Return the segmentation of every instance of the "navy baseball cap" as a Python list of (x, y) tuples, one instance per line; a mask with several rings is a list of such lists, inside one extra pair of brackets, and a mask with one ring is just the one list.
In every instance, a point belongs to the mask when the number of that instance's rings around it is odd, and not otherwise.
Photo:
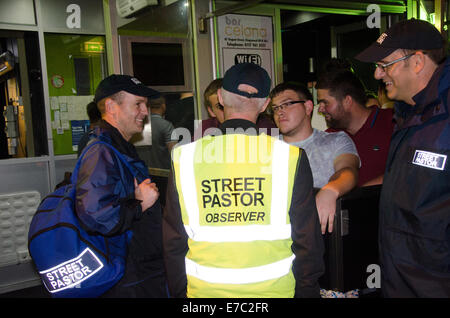
[(435, 49), (439, 49), (443, 47), (445, 42), (444, 39), (438, 30), (431, 24), (425, 21), (412, 18), (413, 19), (400, 21), (383, 33), (380, 36), (374, 43), (356, 56), (355, 58), (363, 62), (375, 62), (380, 61), (398, 49), (424, 50)]
[[(264, 98), (268, 96), (270, 92), (271, 82), (269, 75), (266, 70), (259, 66), (253, 63), (241, 63), (232, 66), (231, 68), (227, 70), (224, 76), (223, 81), (222, 87), (226, 90), (233, 93), (250, 98)], [(257, 93), (249, 93), (238, 89), (240, 84), (245, 84), (249, 85), (253, 87), (257, 90)]]
[(103, 79), (99, 84), (97, 88), (95, 93), (94, 102), (98, 103), (99, 101), (116, 93), (123, 90), (129, 93), (138, 96), (155, 98), (161, 94), (159, 92), (150, 88), (146, 86), (140, 81), (134, 77), (127, 75), (113, 74)]

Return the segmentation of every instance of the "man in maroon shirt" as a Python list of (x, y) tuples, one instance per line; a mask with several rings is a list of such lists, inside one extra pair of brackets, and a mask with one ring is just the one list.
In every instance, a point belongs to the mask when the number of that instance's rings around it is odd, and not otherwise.
[(381, 109), (377, 107), (366, 108), (366, 95), (364, 87), (360, 80), (351, 70), (336, 70), (323, 74), (319, 79), (316, 85), (317, 90), (319, 107), (318, 111), (324, 115), (328, 126), (327, 132), (340, 131), (344, 131), (351, 137), (355, 144), (361, 160), (361, 164), (359, 175), (358, 186), (365, 186), (379, 184), (383, 183), (383, 178), (389, 147), (391, 137), (394, 126), (392, 119), (393, 115), (392, 109)]

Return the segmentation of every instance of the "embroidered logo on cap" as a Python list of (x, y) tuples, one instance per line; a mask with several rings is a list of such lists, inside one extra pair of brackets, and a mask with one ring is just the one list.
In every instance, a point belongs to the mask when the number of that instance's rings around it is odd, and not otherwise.
[(387, 35), (386, 33), (382, 33), (378, 39), (377, 38), (376, 42), (381, 45), (387, 36)]
[(142, 82), (137, 79), (133, 77), (133, 78), (130, 79), (137, 85), (142, 84), (140, 83)]
[(429, 168), (440, 170), (444, 170), (445, 164), (447, 157), (446, 155), (439, 154), (420, 150), (416, 150), (413, 159), (412, 163), (418, 165), (423, 166)]

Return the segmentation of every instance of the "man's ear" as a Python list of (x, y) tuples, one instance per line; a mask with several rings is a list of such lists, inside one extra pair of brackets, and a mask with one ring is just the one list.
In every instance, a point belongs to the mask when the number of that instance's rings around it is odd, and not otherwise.
[(417, 51), (415, 55), (413, 56), (414, 58), (412, 60), (414, 72), (417, 74), (421, 72), (424, 68), (425, 67), (426, 59), (425, 55), (421, 51)]
[(266, 109), (270, 103), (271, 102), (271, 98), (267, 98), (265, 102), (261, 108), (259, 112), (259, 113), (263, 113)]
[(212, 116), (213, 118), (216, 117), (216, 116), (212, 110), (213, 109), (209, 106), (207, 106), (207, 110), (211, 118)]
[(222, 95), (222, 90), (220, 87), (217, 91), (217, 96), (220, 104), (223, 105), (224, 105)]
[(343, 108), (347, 110), (352, 105), (354, 100), (353, 99), (350, 95), (347, 95), (343, 98), (342, 102)]
[(116, 108), (117, 104), (114, 100), (110, 98), (106, 98), (105, 101), (105, 113), (108, 114), (114, 114), (116, 112)]
[(314, 107), (314, 105), (312, 101), (311, 100), (307, 100), (304, 104), (306, 112), (306, 114), (310, 117), (311, 117)]

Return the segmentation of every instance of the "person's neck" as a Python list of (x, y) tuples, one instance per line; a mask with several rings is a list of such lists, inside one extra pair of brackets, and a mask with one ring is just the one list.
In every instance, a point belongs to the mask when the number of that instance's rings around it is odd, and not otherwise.
[(372, 112), (372, 108), (367, 108), (364, 106), (358, 105), (360, 106), (356, 107), (353, 113), (351, 113), (352, 118), (351, 118), (349, 126), (345, 130), (351, 134), (351, 135), (355, 135), (363, 126)]
[(107, 123), (116, 129), (120, 133), (124, 140), (125, 140), (128, 142), (131, 138), (133, 136), (129, 136), (126, 132), (121, 130), (120, 127), (114, 119), (115, 118), (108, 117), (104, 117), (106, 118), (103, 118)]
[(409, 99), (405, 100), (406, 103), (412, 106), (415, 106), (416, 102), (415, 103), (414, 97), (418, 94), (424, 89), (425, 89), (433, 76), (433, 75), (438, 67), (439, 66), (433, 63), (434, 64), (430, 64), (427, 68), (423, 70), (419, 77), (414, 82), (416, 85), (415, 89), (413, 89), (413, 93), (411, 94)]
[(241, 119), (250, 121), (256, 124), (257, 120), (259, 114), (247, 113), (233, 113), (229, 114), (225, 113), (225, 122), (226, 120), (235, 119)]
[(283, 140), (288, 143), (300, 142), (307, 139), (308, 138), (312, 135), (313, 131), (313, 129), (311, 125), (306, 125), (306, 126), (292, 134), (284, 135), (283, 133)]

